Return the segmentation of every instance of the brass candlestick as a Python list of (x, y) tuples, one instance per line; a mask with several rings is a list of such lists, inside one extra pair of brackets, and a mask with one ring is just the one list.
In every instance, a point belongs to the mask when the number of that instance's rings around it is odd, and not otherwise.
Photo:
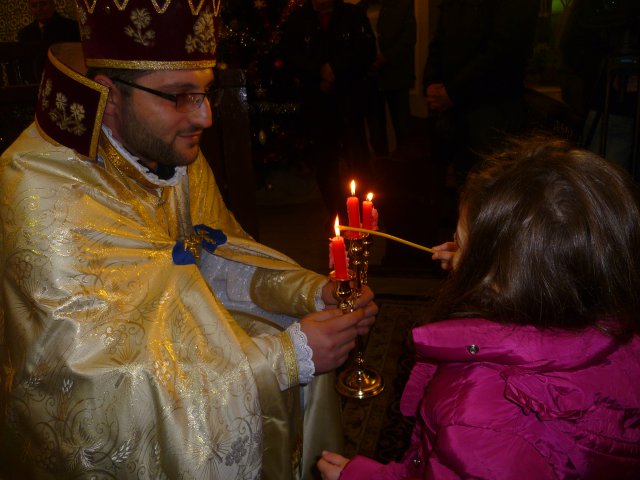
[[(356, 347), (354, 351), (354, 362), (339, 374), (336, 388), (338, 392), (344, 396), (361, 399), (373, 397), (382, 392), (384, 388), (382, 376), (374, 370), (364, 366), (364, 339), (359, 334), (356, 338)], [(361, 289), (367, 282), (368, 257), (371, 244), (364, 241), (367, 235), (357, 234), (352, 234), (348, 237), (349, 245), (349, 258), (355, 274), (355, 290), (352, 296), (356, 299), (361, 293)]]
[(373, 237), (365, 233), (363, 236), (363, 257), (362, 280), (361, 278), (362, 285), (368, 285), (368, 269), (369, 261), (371, 250), (373, 243)]
[(364, 235), (359, 233), (353, 233), (351, 231), (349, 236), (347, 236), (348, 246), (348, 255), (351, 267), (355, 272), (355, 295), (357, 299), (361, 294), (361, 290), (364, 284), (363, 281), (364, 255)]
[(334, 270), (330, 274), (330, 279), (335, 285), (333, 294), (338, 302), (338, 308), (344, 313), (348, 313), (354, 311), (353, 302), (355, 290), (352, 287), (352, 283), (355, 277), (354, 271), (349, 270), (347, 274), (349, 278), (337, 278)]

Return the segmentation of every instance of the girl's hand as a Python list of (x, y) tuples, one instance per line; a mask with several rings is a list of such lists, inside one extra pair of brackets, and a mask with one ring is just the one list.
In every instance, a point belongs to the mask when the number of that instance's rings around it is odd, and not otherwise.
[(453, 269), (453, 259), (457, 252), (459, 248), (457, 242), (446, 242), (440, 245), (432, 247), (436, 252), (432, 255), (432, 259), (436, 261), (440, 261), (440, 265), (443, 270), (450, 271)]
[(323, 451), (322, 456), (318, 461), (317, 466), (321, 474), (323, 480), (338, 480), (342, 471), (349, 460), (346, 458), (336, 453), (328, 451)]

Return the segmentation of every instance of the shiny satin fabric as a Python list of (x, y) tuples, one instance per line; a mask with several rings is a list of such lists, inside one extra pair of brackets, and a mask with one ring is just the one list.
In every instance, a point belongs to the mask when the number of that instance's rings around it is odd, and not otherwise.
[[(297, 471), (300, 480), (314, 480), (318, 477), (314, 473), (316, 461), (320, 458), (323, 449), (342, 453), (344, 449), (344, 441), (341, 417), (341, 403), (335, 387), (337, 379), (334, 371), (324, 374), (316, 375), (312, 381), (301, 389), (301, 402), (303, 413), (303, 426), (296, 420), (300, 418), (297, 414), (300, 403), (287, 403), (287, 407), (291, 409), (292, 414), (291, 423), (295, 428), (302, 428), (303, 435), (299, 438), (305, 440), (295, 444), (298, 448), (302, 447), (302, 460)], [(230, 310), (236, 320), (250, 336), (255, 338), (262, 335), (271, 335), (282, 330), (286, 320), (281, 317), (272, 320), (267, 314), (260, 317), (243, 311)], [(296, 320), (292, 317), (288, 317), (288, 323)], [(261, 337), (257, 342), (260, 346)]]
[[(192, 224), (203, 223), (225, 231), (230, 241), (215, 254), (258, 266), (262, 302), (278, 306), (295, 305), (284, 314), (297, 315), (311, 309), (320, 276), (307, 272), (308, 288), (295, 295), (292, 289), (301, 287), (301, 268), (282, 255), (251, 241), (224, 206), (207, 162), (200, 156), (177, 187), (155, 188), (137, 177), (106, 142), (100, 144), (104, 166), (80, 158), (69, 149), (46, 142), (32, 126), (4, 153), (0, 161), (1, 277), (2, 435), (0, 454), (7, 478), (53, 478), (94, 475), (98, 478), (293, 478), (300, 453), (297, 428), (291, 420), (291, 391), (281, 392), (277, 376), (292, 379), (297, 367), (291, 360), (289, 337), (282, 332), (260, 349), (213, 294), (195, 265), (173, 265), (171, 251), (177, 238), (187, 234)], [(286, 275), (296, 278), (289, 292)]]
[[(295, 452), (302, 454), (301, 462), (297, 467), (297, 475), (300, 480), (313, 480), (317, 478), (314, 472), (315, 465), (323, 450), (342, 452), (344, 448), (340, 399), (335, 388), (337, 379), (334, 371), (316, 376), (312, 382), (301, 389), (302, 398), (298, 397), (298, 389), (290, 389), (288, 393), (297, 395), (286, 398), (286, 404), (291, 413), (292, 438), (297, 439), (294, 443)], [(283, 329), (280, 325), (252, 315), (248, 315), (244, 312), (232, 311), (233, 316), (251, 337), (267, 334), (271, 335)], [(301, 405), (303, 412), (303, 423), (299, 414)]]
[(335, 388), (337, 380), (335, 372), (330, 372), (318, 376), (308, 385), (303, 388), (303, 396), (305, 401), (304, 418), (304, 439), (302, 457), (302, 480), (312, 480), (318, 478), (312, 472), (323, 450), (327, 450), (335, 452), (344, 452), (344, 439), (341, 420), (342, 416), (341, 402)]

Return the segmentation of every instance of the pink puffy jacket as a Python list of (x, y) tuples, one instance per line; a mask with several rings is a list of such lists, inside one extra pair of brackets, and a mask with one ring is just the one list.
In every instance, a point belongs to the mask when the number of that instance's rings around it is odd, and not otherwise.
[(476, 318), (444, 321), (417, 327), (413, 333), (418, 358), (404, 392), (401, 407), (404, 415), (417, 417), (410, 447), (401, 462), (383, 465), (360, 455), (352, 459), (342, 472), (341, 479), (519, 479), (640, 479), (640, 339), (637, 335), (627, 344), (621, 345), (596, 327), (580, 333), (541, 331), (533, 327), (509, 326)]

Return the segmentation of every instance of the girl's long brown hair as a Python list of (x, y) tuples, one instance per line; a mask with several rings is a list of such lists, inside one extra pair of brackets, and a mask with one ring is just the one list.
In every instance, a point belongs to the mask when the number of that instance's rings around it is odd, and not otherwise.
[(560, 329), (580, 329), (604, 319), (615, 319), (619, 326), (615, 333), (624, 338), (640, 331), (640, 211), (634, 184), (626, 173), (592, 153), (575, 148), (561, 140), (539, 137), (533, 139), (515, 140), (510, 148), (487, 160), (479, 170), (471, 173), (461, 195), (460, 203), (466, 216), (468, 237), (456, 270), (445, 284), (433, 311), (432, 320), (438, 320), (464, 315), (478, 315), (499, 321)]

